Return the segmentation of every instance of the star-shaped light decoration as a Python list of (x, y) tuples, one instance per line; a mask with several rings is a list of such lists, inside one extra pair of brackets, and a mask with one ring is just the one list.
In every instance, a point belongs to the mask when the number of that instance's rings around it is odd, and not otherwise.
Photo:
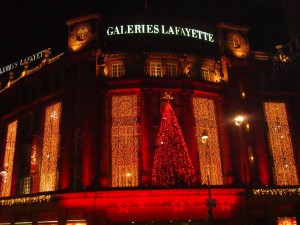
[(232, 205), (235, 203), (233, 199), (229, 198), (225, 199), (220, 201), (221, 206), (221, 210), (223, 211), (228, 210), (229, 212), (232, 208)]
[(172, 92), (168, 93), (169, 92), (164, 92), (164, 94), (163, 99), (168, 100), (173, 100), (174, 99), (172, 95)]
[(143, 208), (144, 206), (144, 202), (138, 202), (138, 206), (139, 208)]
[(172, 202), (174, 212), (179, 211), (183, 211), (183, 207), (185, 203), (186, 202), (180, 201), (174, 201), (176, 202)]
[(123, 203), (118, 203), (117, 206), (119, 210), (119, 214), (124, 213), (128, 213), (129, 203), (127, 203), (121, 202)]

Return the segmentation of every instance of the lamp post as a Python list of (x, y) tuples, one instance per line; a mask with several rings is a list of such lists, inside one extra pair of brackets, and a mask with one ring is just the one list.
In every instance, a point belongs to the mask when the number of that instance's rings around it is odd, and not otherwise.
[(205, 154), (206, 156), (206, 163), (209, 168), (207, 171), (207, 175), (208, 191), (208, 198), (206, 202), (206, 206), (208, 207), (208, 214), (209, 224), (212, 225), (213, 225), (213, 213), (212, 208), (216, 206), (216, 202), (214, 198), (213, 200), (211, 197), (210, 177), (210, 166), (208, 160), (208, 143), (207, 141), (209, 137), (208, 138), (208, 134), (207, 130), (203, 130), (201, 137), (202, 143), (205, 144), (206, 150)]
[(247, 215), (246, 220), (246, 224), (251, 224), (250, 208), (248, 192), (249, 192), (248, 187), (248, 183), (246, 167), (246, 161), (245, 157), (243, 141), (242, 134), (242, 124), (244, 120), (244, 117), (241, 115), (237, 115), (239, 116), (236, 116), (234, 120), (235, 120), (235, 125), (239, 127), (240, 144), (240, 148), (242, 160), (243, 166), (244, 179), (246, 192), (246, 211)]
[(240, 144), (240, 148), (242, 160), (243, 166), (244, 180), (246, 186), (247, 184), (247, 176), (246, 171), (245, 158), (243, 145), (242, 132), (242, 124), (244, 120), (244, 117), (240, 115), (239, 115), (235, 117), (234, 122), (235, 120), (235, 125), (239, 127)]

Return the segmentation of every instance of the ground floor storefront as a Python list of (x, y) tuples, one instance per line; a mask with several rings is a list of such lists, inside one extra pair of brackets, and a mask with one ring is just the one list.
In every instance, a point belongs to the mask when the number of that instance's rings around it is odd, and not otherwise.
[[(36, 195), (14, 198), (2, 198), (1, 202), (0, 217), (0, 225), (9, 224), (38, 225), (120, 225), (191, 225), (211, 224), (212, 225), (264, 224), (297, 225), (297, 196), (289, 196), (290, 203), (284, 201), (283, 196), (271, 196), (259, 193), (250, 196), (246, 194), (245, 189), (211, 189), (211, 198), (214, 204), (210, 204), (207, 188), (200, 189), (134, 190), (105, 190), (93, 192), (61, 193)], [(293, 199), (295, 203), (291, 202)]]

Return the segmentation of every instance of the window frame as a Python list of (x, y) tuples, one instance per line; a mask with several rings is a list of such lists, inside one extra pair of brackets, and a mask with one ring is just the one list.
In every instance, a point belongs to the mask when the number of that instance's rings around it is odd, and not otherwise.
[(151, 62), (150, 63), (150, 68), (149, 66), (150, 70), (149, 73), (151, 77), (163, 77), (162, 71), (163, 73), (162, 63), (158, 61), (153, 61)]
[[(26, 176), (23, 178), (22, 193), (25, 194), (30, 194), (32, 191), (32, 176)], [(26, 191), (27, 190), (29, 191)]]
[(166, 76), (175, 77), (177, 76), (177, 64), (175, 63), (169, 62), (171, 63), (167, 62), (169, 63), (166, 63)]
[(211, 81), (210, 76), (210, 70), (204, 67), (202, 67), (201, 70), (201, 76), (203, 80), (207, 81)]
[(124, 66), (123, 62), (115, 62), (111, 64), (111, 77), (120, 77), (124, 76), (125, 73)]

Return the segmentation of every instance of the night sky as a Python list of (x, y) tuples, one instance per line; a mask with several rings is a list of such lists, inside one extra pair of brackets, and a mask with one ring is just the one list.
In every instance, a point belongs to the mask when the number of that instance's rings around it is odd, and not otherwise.
[(66, 50), (67, 44), (67, 26), (64, 21), (72, 18), (98, 12), (105, 17), (111, 14), (120, 15), (144, 11), (146, 1), (147, 9), (145, 13), (155, 16), (157, 12), (183, 17), (187, 16), (192, 19), (199, 20), (210, 23), (218, 21), (229, 22), (235, 24), (249, 26), (250, 30), (249, 36), (251, 49), (256, 50), (275, 51), (275, 45), (285, 43), (288, 39), (283, 18), (280, 4), (280, 0), (228, 0), (165, 0), (105, 0), (93, 1), (89, 0), (83, 1), (69, 1), (63, 0), (59, 1), (9, 0), (1, 0), (0, 15), (1, 30), (0, 41), (0, 67), (4, 66), (18, 60), (49, 47), (51, 47), (54, 53), (58, 53)]

